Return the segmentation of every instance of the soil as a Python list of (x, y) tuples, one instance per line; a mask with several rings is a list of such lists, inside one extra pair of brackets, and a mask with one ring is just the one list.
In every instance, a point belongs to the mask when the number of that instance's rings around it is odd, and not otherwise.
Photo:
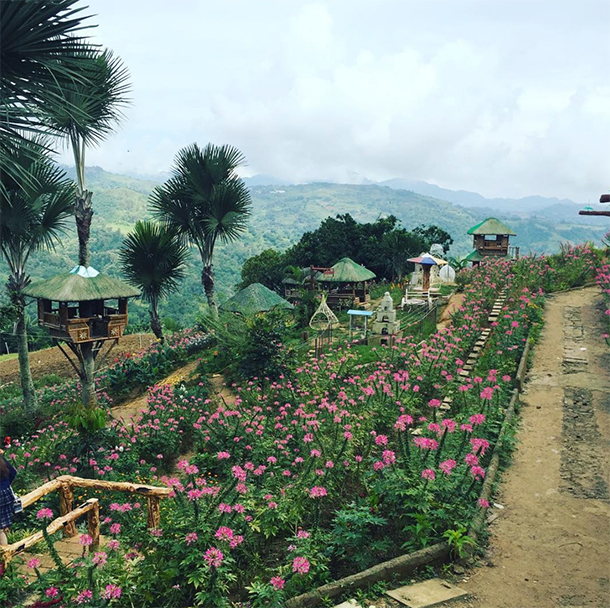
[[(46, 376), (54, 374), (62, 378), (75, 378), (75, 372), (57, 346), (51, 348), (30, 352), (30, 365), (34, 380), (40, 380)], [(113, 350), (109, 358), (123, 352), (136, 352), (150, 345), (155, 339), (154, 334), (134, 334), (132, 335), (124, 336)], [(17, 358), (0, 361), (0, 386), (6, 385), (12, 382), (19, 382), (19, 366)]]
[(437, 324), (437, 329), (441, 329), (447, 326), (451, 319), (451, 315), (461, 307), (464, 301), (465, 295), (462, 293), (455, 293), (451, 295), (447, 304), (443, 311)]
[(533, 364), (522, 396), (521, 427), (518, 433), (519, 445), (510, 468), (502, 476), (502, 483), (494, 501), (505, 508), (491, 508), (490, 543), (484, 566), (476, 568), (457, 579), (457, 584), (471, 594), (471, 599), (445, 604), (446, 608), (577, 608), (610, 606), (610, 506), (609, 502), (610, 458), (610, 378), (608, 350), (601, 336), (603, 332), (601, 296), (595, 287), (549, 297), (546, 308), (546, 324), (534, 354)]

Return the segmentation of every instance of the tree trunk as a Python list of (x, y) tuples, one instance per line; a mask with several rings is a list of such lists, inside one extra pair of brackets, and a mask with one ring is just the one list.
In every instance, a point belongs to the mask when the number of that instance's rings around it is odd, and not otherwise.
[(32, 412), (36, 410), (38, 405), (30, 368), (25, 311), (25, 302), (24, 297), (20, 294), (16, 294), (13, 298), (18, 317), (16, 330), (18, 351), (18, 357), (20, 372), (20, 377), (23, 395), (24, 404), (26, 412)]
[(207, 264), (203, 263), (202, 280), (203, 289), (213, 316), (216, 318), (218, 317), (218, 309), (215, 301), (214, 292), (214, 272), (212, 264)]
[(97, 402), (97, 398), (95, 382), (95, 354), (93, 351), (93, 342), (88, 342), (80, 345), (82, 356), (82, 361), (81, 365), (82, 371), (82, 378), (81, 376), (82, 388), (81, 395), (84, 406), (88, 409), (95, 409)]
[(89, 245), (91, 224), (93, 215), (92, 198), (92, 192), (86, 190), (77, 193), (74, 205), (74, 213), (76, 221), (79, 245), (79, 265), (83, 266), (86, 268), (90, 266), (90, 252)]
[(149, 311), (151, 326), (151, 328), (154, 334), (163, 345), (164, 342), (163, 327), (161, 321), (159, 317), (158, 311), (156, 303), (151, 303)]

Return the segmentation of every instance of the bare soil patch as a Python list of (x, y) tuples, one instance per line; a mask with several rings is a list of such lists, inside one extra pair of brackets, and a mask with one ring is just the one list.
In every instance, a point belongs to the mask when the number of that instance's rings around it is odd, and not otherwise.
[[(75, 372), (62, 353), (57, 347), (30, 352), (30, 362), (33, 378), (36, 380), (52, 374), (69, 379), (75, 377)], [(155, 339), (154, 334), (142, 334), (140, 347), (140, 335), (134, 334), (122, 337), (109, 356), (109, 360), (118, 354), (124, 352), (138, 353), (142, 348), (148, 347)], [(19, 366), (17, 358), (0, 361), (0, 386), (13, 382), (19, 382)]]

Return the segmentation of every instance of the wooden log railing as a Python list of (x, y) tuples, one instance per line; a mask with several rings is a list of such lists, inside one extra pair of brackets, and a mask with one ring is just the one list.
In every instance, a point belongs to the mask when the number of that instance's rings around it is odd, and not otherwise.
[[(59, 491), (60, 516), (47, 525), (47, 534), (52, 535), (62, 529), (66, 537), (73, 537), (77, 534), (76, 521), (86, 513), (88, 524), (88, 532), (93, 540), (92, 546), (96, 547), (99, 543), (100, 531), (100, 507), (98, 498), (91, 498), (78, 507), (74, 508), (74, 488), (88, 488), (146, 496), (147, 502), (148, 528), (153, 529), (158, 528), (160, 521), (160, 500), (169, 496), (170, 490), (167, 488), (127, 482), (117, 482), (82, 478), (69, 475), (64, 475), (48, 482), (21, 497), (22, 504), (24, 509), (30, 506), (45, 496), (56, 491)], [(44, 532), (40, 531), (10, 545), (0, 546), (0, 561), (6, 564), (18, 554), (23, 552), (44, 539)]]

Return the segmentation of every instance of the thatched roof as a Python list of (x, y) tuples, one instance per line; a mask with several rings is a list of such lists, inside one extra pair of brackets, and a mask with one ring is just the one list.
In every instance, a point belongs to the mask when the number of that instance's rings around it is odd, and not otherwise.
[(102, 274), (90, 267), (77, 266), (72, 271), (54, 276), (48, 279), (38, 281), (31, 284), (24, 290), (24, 294), (33, 298), (64, 302), (76, 302), (136, 297), (140, 295), (139, 291), (122, 280)]
[(377, 276), (374, 273), (363, 266), (356, 263), (348, 257), (340, 259), (332, 268), (334, 274), (324, 274), (319, 280), (326, 282), (353, 283), (369, 281)]
[(431, 258), (436, 265), (442, 266), (448, 264), (446, 260), (433, 256), (430, 254), (423, 254), (415, 258), (410, 258), (406, 261), (412, 262), (417, 264), (421, 264), (434, 265), (427, 261), (426, 262), (427, 258)]
[(516, 233), (502, 222), (495, 218), (487, 218), (467, 231), (469, 235), (508, 235), (516, 236)]
[(268, 311), (274, 308), (279, 308), (292, 309), (293, 307), (290, 303), (271, 290), (259, 283), (254, 283), (241, 290), (219, 307), (222, 311), (240, 313), (245, 316), (249, 316), (255, 314)]
[(466, 259), (464, 260), (471, 262), (478, 262), (482, 261), (485, 257), (479, 251), (475, 250), (474, 250), (464, 258)]

